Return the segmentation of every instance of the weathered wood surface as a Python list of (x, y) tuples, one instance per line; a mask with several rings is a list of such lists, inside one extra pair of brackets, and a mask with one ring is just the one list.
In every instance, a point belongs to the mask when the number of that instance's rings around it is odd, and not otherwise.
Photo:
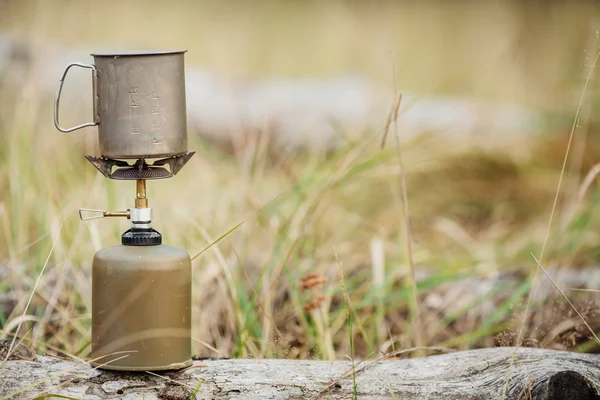
[[(42, 356), (32, 361), (26, 352), (21, 352), (17, 360), (8, 361), (2, 373), (1, 394), (5, 397), (20, 389), (29, 388), (11, 398), (24, 398), (52, 394), (85, 399), (189, 399), (197, 388), (196, 399), (352, 399), (353, 382), (350, 362), (273, 359), (261, 360), (247, 359), (203, 360), (194, 362), (194, 366), (182, 372), (156, 374), (146, 373), (118, 373), (95, 370), (84, 364)], [(506, 399), (600, 399), (600, 356), (596, 355), (529, 348), (517, 349), (514, 362), (510, 368), (514, 348), (500, 347), (450, 353), (422, 358), (396, 360), (364, 361), (355, 367), (358, 399), (500, 399), (506, 386)]]

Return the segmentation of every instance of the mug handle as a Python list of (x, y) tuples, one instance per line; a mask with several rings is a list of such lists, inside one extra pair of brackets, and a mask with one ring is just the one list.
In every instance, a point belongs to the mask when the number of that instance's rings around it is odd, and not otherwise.
[[(85, 127), (98, 125), (100, 123), (100, 119), (98, 113), (97, 79), (97, 70), (95, 66), (90, 64), (74, 63), (70, 63), (66, 68), (61, 77), (54, 99), (54, 123), (56, 128), (63, 133), (67, 133)], [(90, 122), (68, 128), (61, 127), (59, 123), (59, 106), (60, 96), (65, 78), (69, 70), (73, 66), (84, 68), (88, 68), (92, 70), (92, 80), (93, 102), (93, 108), (94, 122)]]

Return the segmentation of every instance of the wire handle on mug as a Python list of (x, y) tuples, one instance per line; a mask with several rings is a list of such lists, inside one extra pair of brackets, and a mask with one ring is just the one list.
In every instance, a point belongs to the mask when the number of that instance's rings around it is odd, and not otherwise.
[[(97, 70), (95, 66), (90, 64), (76, 63), (70, 63), (66, 68), (59, 82), (59, 85), (56, 92), (54, 100), (54, 123), (56, 128), (63, 133), (67, 133), (85, 127), (98, 125), (100, 123), (100, 119), (98, 113), (97, 79)], [(59, 105), (60, 97), (64, 81), (69, 70), (73, 66), (92, 69), (92, 80), (93, 102), (93, 108), (94, 122), (89, 122), (69, 128), (64, 128), (59, 125)]]

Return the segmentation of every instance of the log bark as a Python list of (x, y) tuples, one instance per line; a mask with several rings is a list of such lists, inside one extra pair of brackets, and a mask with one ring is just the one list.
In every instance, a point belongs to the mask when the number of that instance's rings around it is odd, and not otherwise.
[[(42, 356), (33, 357), (21, 349), (4, 367), (0, 392), (4, 398), (29, 398), (51, 394), (80, 399), (159, 399), (174, 400), (194, 398), (201, 399), (353, 399), (353, 375), (351, 361), (333, 361), (270, 359), (238, 359), (196, 360), (193, 366), (183, 371), (157, 374), (153, 373), (120, 373), (96, 370), (83, 363)], [(450, 353), (421, 358), (388, 360), (366, 360), (355, 364), (356, 390), (359, 399), (567, 399), (573, 400), (600, 399), (600, 359), (598, 355), (529, 348), (499, 347)]]

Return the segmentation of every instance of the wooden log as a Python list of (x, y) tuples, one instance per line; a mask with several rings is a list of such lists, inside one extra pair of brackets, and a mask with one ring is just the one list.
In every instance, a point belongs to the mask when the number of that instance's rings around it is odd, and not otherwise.
[[(95, 370), (84, 363), (39, 356), (31, 361), (31, 355), (21, 349), (6, 364), (1, 374), (0, 393), (5, 398), (29, 398), (51, 394), (80, 399), (159, 399), (174, 400), (194, 398), (203, 399), (353, 399), (353, 382), (352, 363), (347, 360), (334, 362), (310, 360), (264, 359), (227, 359), (195, 361), (193, 366), (183, 371), (164, 373), (124, 373)], [(600, 399), (600, 356), (587, 354), (530, 348), (499, 347), (449, 353), (421, 358), (386, 360), (366, 360), (355, 364), (356, 391), (359, 399), (567, 399), (573, 400)]]

